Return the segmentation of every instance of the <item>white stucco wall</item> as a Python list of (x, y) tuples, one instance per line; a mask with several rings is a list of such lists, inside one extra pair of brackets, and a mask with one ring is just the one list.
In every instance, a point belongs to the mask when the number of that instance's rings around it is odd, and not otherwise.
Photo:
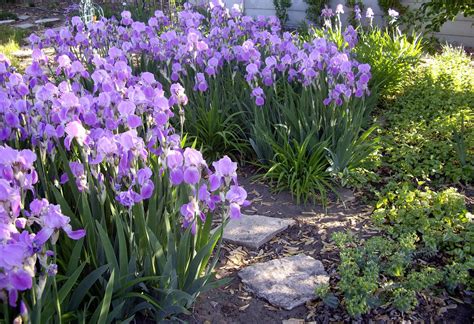
[[(474, 17), (466, 17), (459, 15), (455, 21), (445, 23), (436, 35), (439, 39), (466, 46), (474, 47)], [(241, 4), (245, 14), (253, 16), (264, 15), (275, 15), (273, 0), (223, 0), (229, 8), (236, 3)], [(302, 0), (292, 0), (292, 5), (288, 11), (289, 18), (288, 25), (296, 26), (305, 19), (306, 15), (307, 4)], [(383, 24), (382, 12), (378, 4), (378, 0), (363, 0), (364, 6), (373, 8), (375, 16), (375, 23), (379, 24)], [(402, 0), (401, 3), (414, 9), (419, 7), (425, 0)], [(344, 0), (330, 0), (329, 3), (334, 10), (338, 3), (346, 3)], [(345, 18), (346, 14), (342, 17)], [(344, 10), (347, 12), (350, 10)]]

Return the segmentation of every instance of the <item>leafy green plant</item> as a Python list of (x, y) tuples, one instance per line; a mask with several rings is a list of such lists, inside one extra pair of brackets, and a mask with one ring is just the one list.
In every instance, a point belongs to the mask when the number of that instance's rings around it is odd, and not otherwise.
[[(188, 138), (190, 142), (196, 141), (196, 146), (202, 149), (203, 154), (208, 158), (213, 160), (220, 156), (227, 155), (239, 160), (242, 160), (249, 155), (250, 148), (247, 136), (249, 127), (245, 116), (247, 109), (245, 99), (248, 98), (248, 86), (241, 76), (231, 72), (230, 65), (222, 74), (211, 78), (208, 82), (209, 88), (206, 93), (201, 93), (197, 91), (187, 92), (189, 100), (188, 104), (184, 109), (184, 132), (188, 134)], [(191, 89), (194, 85), (194, 73), (190, 70), (188, 74), (188, 78), (182, 81), (186, 88)]]
[(462, 13), (464, 17), (468, 17), (474, 15), (474, 9), (470, 0), (453, 0), (449, 1), (443, 0), (433, 0), (424, 2), (418, 10), (429, 22), (425, 27), (427, 30), (436, 32), (440, 30), (440, 29), (444, 23), (450, 20), (454, 20), (457, 15)]
[[(459, 162), (464, 174), (465, 174), (467, 179), (474, 178), (474, 165), (468, 161), (469, 156), (467, 140), (467, 134), (465, 119), (465, 117), (462, 113), (460, 123), (461, 124), (460, 129), (454, 127), (453, 136), (453, 141), (454, 141), (457, 154)], [(471, 119), (474, 116), (470, 116)]]
[(359, 34), (360, 40), (354, 49), (357, 59), (361, 62), (368, 63), (371, 67), (372, 78), (371, 83), (372, 89), (377, 88), (382, 95), (393, 95), (399, 90), (402, 83), (410, 77), (413, 68), (419, 63), (422, 53), (421, 37), (417, 36), (411, 37), (405, 34), (392, 33), (387, 30), (383, 30), (375, 28), (367, 32)]
[(13, 12), (5, 11), (1, 10), (3, 11), (0, 11), (0, 21), (3, 20), (18, 20), (18, 16), (14, 13)]
[[(372, 97), (361, 99), (353, 99), (341, 106), (331, 105), (327, 106), (322, 102), (327, 96), (327, 87), (326, 82), (322, 76), (317, 84), (302, 87), (293, 85), (281, 80), (272, 89), (268, 89), (265, 95), (267, 99), (266, 105), (261, 108), (256, 107), (252, 115), (255, 117), (251, 134), (251, 144), (260, 161), (267, 171), (265, 178), (275, 180), (280, 189), (289, 188), (299, 202), (302, 197), (305, 202), (310, 197), (314, 197), (316, 188), (322, 197), (326, 196), (321, 186), (331, 183), (326, 178), (328, 173), (333, 177), (340, 174), (350, 175), (349, 171), (362, 166), (366, 158), (376, 149), (377, 140), (371, 136), (376, 127), (366, 128), (370, 121), (369, 114), (375, 103), (376, 91)], [(322, 169), (325, 181), (317, 181), (319, 185), (312, 187), (312, 179), (320, 177)], [(319, 159), (320, 154), (325, 157), (325, 161)]]
[(282, 130), (277, 130), (277, 138), (276, 140), (269, 136), (265, 138), (270, 144), (275, 154), (269, 165), (265, 166), (266, 172), (261, 178), (270, 180), (273, 185), (273, 189), (278, 192), (285, 190), (289, 190), (296, 199), (298, 205), (302, 199), (305, 203), (310, 199), (316, 201), (318, 199), (325, 203), (327, 195), (327, 191), (331, 186), (330, 174), (327, 172), (328, 164), (324, 150), (325, 146), (324, 142), (314, 145), (310, 145), (313, 139), (314, 134), (309, 133), (302, 143), (295, 139), (290, 138), (286, 129), (282, 126)]
[(447, 181), (454, 182), (471, 182), (473, 175), (472, 171), (474, 129), (471, 108), (474, 104), (474, 80), (470, 60), (461, 50), (445, 47), (443, 53), (435, 55), (424, 64), (416, 69), (411, 79), (406, 81), (402, 95), (398, 96), (390, 105), (390, 113), (386, 114), (387, 127), (382, 133), (382, 164), (390, 169), (391, 175), (394, 180), (418, 181), (429, 181), (435, 184)]
[(373, 126), (359, 135), (357, 131), (346, 132), (339, 138), (333, 150), (326, 148), (329, 154), (328, 158), (331, 166), (330, 171), (334, 174), (349, 175), (350, 171), (364, 166), (367, 158), (376, 148), (377, 143), (379, 142), (379, 138), (369, 138), (369, 137), (377, 127)]
[[(351, 50), (359, 62), (368, 63), (371, 67), (371, 74), (370, 89), (376, 91), (382, 96), (393, 95), (399, 90), (402, 82), (408, 79), (412, 70), (420, 61), (423, 51), (423, 39), (420, 34), (413, 33), (401, 33), (399, 29), (391, 25), (384, 29), (377, 27), (365, 27), (359, 24), (357, 28), (358, 41)], [(313, 38), (314, 36), (323, 37), (335, 43), (340, 50), (348, 49), (348, 44), (345, 39), (344, 32), (336, 16), (336, 22), (332, 21), (330, 26), (322, 27), (314, 26), (310, 28), (307, 33), (303, 33), (300, 37), (305, 40)]]
[(280, 22), (283, 26), (287, 21), (288, 19), (288, 15), (287, 11), (289, 7), (290, 8), (292, 4), (292, 0), (273, 0), (274, 8), (275, 6), (276, 15), (280, 21)]
[(412, 190), (410, 186), (406, 184), (401, 186), (397, 191), (388, 193), (381, 199), (377, 205), (378, 209), (374, 213), (374, 218), (379, 225), (383, 225), (388, 233), (395, 236), (399, 236), (405, 233), (410, 233), (417, 232), (421, 243), (423, 243), (423, 248), (436, 252), (449, 249), (450, 254), (457, 254), (461, 256), (465, 253), (474, 253), (472, 243), (465, 242), (463, 236), (465, 230), (473, 226), (467, 216), (467, 211), (465, 207), (464, 196), (457, 193), (455, 189), (447, 189), (441, 192), (435, 192), (428, 189), (424, 191), (418, 190)]
[[(149, 316), (158, 319), (164, 319), (179, 313), (185, 313), (200, 292), (215, 286), (218, 282), (213, 279), (212, 269), (216, 261), (212, 256), (213, 251), (218, 251), (218, 243), (222, 234), (221, 227), (211, 234), (212, 216), (198, 222), (195, 235), (191, 234), (191, 229), (183, 230), (181, 226), (179, 206), (187, 200), (185, 191), (174, 188), (169, 182), (167, 173), (159, 172), (160, 165), (156, 156), (152, 161), (153, 177), (156, 193), (148, 202), (139, 203), (128, 209), (116, 203), (110, 183), (94, 178), (92, 169), (86, 168), (89, 191), (80, 193), (74, 182), (69, 182), (60, 189), (44, 182), (48, 197), (54, 197), (66, 215), (83, 226), (87, 231), (83, 249), (75, 252), (88, 262), (82, 266), (84, 275), (74, 277), (83, 281), (73, 281), (70, 285), (76, 287), (71, 297), (70, 304), (64, 303), (62, 310), (72, 310), (84, 307), (83, 318), (89, 318), (94, 322), (111, 322), (115, 319), (127, 319), (132, 320), (137, 312), (147, 310)], [(56, 165), (62, 166), (72, 180), (73, 176), (68, 163), (65, 150), (61, 149), (52, 164), (45, 160), (43, 166), (47, 179), (58, 172)], [(68, 260), (66, 256), (76, 249), (66, 242), (61, 245), (61, 253), (58, 258)], [(61, 272), (70, 275), (77, 267), (77, 258)], [(41, 317), (50, 313), (41, 311)], [(80, 151), (76, 151), (77, 157), (81, 156)]]
[(339, 305), (339, 301), (335, 294), (331, 293), (329, 284), (321, 284), (315, 288), (315, 295), (323, 301), (325, 305), (331, 308), (335, 308)]
[(321, 11), (324, 7), (324, 6), (328, 4), (328, 0), (305, 0), (305, 1), (308, 5), (308, 7), (306, 11), (306, 18), (313, 22), (319, 22), (321, 13)]
[(401, 5), (403, 4), (399, 1), (401, 0), (377, 0), (378, 4), (384, 13), (387, 13), (389, 9), (392, 9), (397, 11), (401, 14), (405, 14), (408, 9), (408, 7)]
[(373, 219), (383, 232), (366, 240), (360, 240), (348, 233), (335, 233), (332, 238), (340, 252), (341, 263), (338, 268), (340, 279), (337, 286), (344, 296), (343, 304), (350, 315), (356, 317), (367, 312), (376, 307), (389, 304), (402, 312), (413, 310), (418, 304), (417, 294), (444, 285), (451, 292), (460, 285), (472, 286), (473, 282), (468, 273), (474, 263), (474, 225), (465, 206), (464, 197), (451, 188), (440, 192), (414, 190), (406, 184), (395, 192), (388, 192), (377, 206)]

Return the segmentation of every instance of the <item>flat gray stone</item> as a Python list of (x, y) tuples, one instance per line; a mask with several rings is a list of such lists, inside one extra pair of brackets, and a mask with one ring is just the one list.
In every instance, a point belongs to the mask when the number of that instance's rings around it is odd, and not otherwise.
[(58, 18), (46, 18), (44, 19), (40, 19), (35, 21), (36, 24), (42, 24), (56, 22), (60, 21), (60, 19)]
[(338, 192), (338, 197), (344, 204), (349, 203), (356, 201), (356, 198), (353, 191), (350, 189), (345, 188), (341, 188)]
[(13, 23), (16, 21), (14, 20), (0, 20), (0, 25), (9, 24)]
[(26, 58), (31, 56), (32, 54), (32, 50), (28, 48), (24, 48), (26, 49), (23, 49), (13, 52), (12, 55), (18, 58)]
[(245, 215), (243, 214), (240, 219), (231, 219), (224, 229), (223, 240), (232, 243), (248, 247), (253, 249), (257, 249), (270, 240), (276, 235), (295, 223), (295, 221), (291, 219), (284, 219), (264, 216), (256, 215)]
[(34, 27), (35, 25), (31, 23), (21, 23), (23, 24), (18, 24), (14, 26), (14, 27), (22, 29), (28, 29)]
[(30, 16), (26, 15), (19, 15), (18, 18), (20, 20), (26, 20), (30, 18)]
[(320, 285), (329, 283), (329, 276), (325, 270), (323, 264), (318, 260), (304, 254), (300, 254), (280, 259), (276, 259), (263, 263), (258, 263), (247, 267), (240, 271), (238, 274), (246, 288), (261, 298), (263, 298), (275, 306), (290, 310), (316, 298), (315, 292), (315, 288)]

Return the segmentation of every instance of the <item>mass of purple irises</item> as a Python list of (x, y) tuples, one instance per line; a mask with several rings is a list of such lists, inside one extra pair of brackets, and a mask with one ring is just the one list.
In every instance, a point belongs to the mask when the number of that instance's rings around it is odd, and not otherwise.
[(185, 3), (185, 10), (179, 12), (175, 22), (158, 10), (146, 23), (132, 20), (130, 12), (123, 11), (119, 20), (104, 18), (86, 27), (80, 18), (73, 17), (69, 25), (59, 30), (48, 30), (43, 40), (34, 35), (30, 39), (34, 45), (40, 48), (48, 46), (54, 47), (59, 55), (65, 55), (74, 64), (93, 65), (98, 55), (112, 59), (118, 59), (129, 62), (132, 67), (143, 57), (156, 66), (160, 66), (172, 82), (180, 82), (192, 70), (195, 76), (193, 91), (205, 92), (208, 88), (207, 80), (222, 72), (224, 66), (231, 66), (234, 71), (240, 70), (251, 88), (250, 94), (258, 106), (264, 105), (265, 101), (263, 87), (270, 87), (277, 79), (285, 78), (290, 82), (299, 82), (306, 86), (316, 82), (322, 76), (330, 87), (325, 103), (341, 105), (353, 96), (361, 97), (368, 93), (368, 82), (371, 76), (369, 65), (359, 63), (351, 57), (350, 49), (357, 43), (357, 33), (350, 25), (344, 34), (349, 45), (346, 51), (338, 51), (336, 45), (323, 38), (316, 38), (309, 42), (301, 40), (297, 33), (283, 32), (277, 17), (262, 17), (253, 18), (242, 14), (237, 7), (230, 9), (224, 7), (221, 1), (213, 1), (207, 9), (207, 16)]
[[(58, 267), (50, 260), (54, 253), (45, 247), (48, 241), (54, 246), (61, 231), (74, 240), (80, 239), (86, 234), (83, 229), (73, 230), (70, 224), (70, 218), (62, 214), (60, 206), (49, 203), (46, 199), (37, 196), (25, 207), (25, 197), (30, 192), (34, 192), (34, 186), (38, 181), (38, 175), (34, 167), (34, 163), (37, 158), (34, 152), (28, 149), (18, 150), (3, 144), (0, 148), (0, 293), (8, 293), (8, 303), (12, 306), (17, 305), (18, 293), (32, 288), (33, 280), (35, 276), (38, 262), (44, 275), (55, 275)], [(32, 228), (37, 228), (37, 231), (32, 231)]]
[[(70, 226), (70, 218), (64, 215), (58, 205), (51, 204), (40, 195), (37, 162), (50, 163), (60, 152), (66, 152), (68, 167), (58, 167), (58, 179), (50, 179), (57, 188), (72, 181), (79, 192), (87, 192), (93, 186), (100, 196), (107, 194), (104, 183), (109, 183), (117, 203), (128, 209), (151, 198), (155, 193), (151, 161), (160, 161), (160, 175), (165, 175), (173, 186), (184, 186), (189, 192), (189, 201), (180, 207), (184, 227), (196, 232), (196, 221), (218, 210), (224, 210), (233, 218), (240, 217), (240, 208), (248, 204), (246, 191), (238, 184), (236, 163), (226, 156), (208, 165), (199, 150), (181, 147), (181, 137), (171, 125), (170, 118), (187, 104), (186, 91), (207, 92), (209, 79), (220, 73), (225, 65), (242, 74), (252, 89), (249, 94), (259, 107), (265, 104), (264, 87), (271, 87), (276, 80), (282, 78), (308, 86), (323, 76), (330, 88), (324, 105), (340, 105), (353, 96), (361, 97), (369, 92), (370, 66), (353, 60), (349, 51), (339, 51), (335, 45), (323, 38), (317, 38), (310, 42), (301, 41), (297, 35), (282, 31), (278, 19), (260, 17), (255, 19), (241, 14), (237, 9), (225, 9), (217, 0), (207, 8), (208, 18), (187, 4), (174, 22), (159, 11), (145, 23), (132, 20), (130, 12), (123, 12), (120, 20), (103, 18), (86, 26), (79, 17), (73, 17), (67, 26), (59, 30), (47, 30), (43, 38), (31, 34), (33, 61), (23, 74), (17, 73), (6, 57), (0, 54), (0, 298), (7, 296), (11, 306), (16, 305), (19, 292), (31, 289), (34, 278), (56, 274), (57, 267), (52, 260), (54, 254), (50, 248), (56, 244), (61, 231), (75, 241), (86, 235), (85, 230)], [(134, 67), (143, 56), (166, 72), (171, 86), (166, 90), (152, 72), (133, 73)], [(351, 26), (343, 33), (350, 49), (357, 41), (357, 33)], [(194, 73), (194, 89), (185, 89), (180, 81), (188, 75), (191, 69)], [(53, 62), (43, 53), (44, 47), (53, 47), (58, 52)], [(97, 183), (88, 181), (91, 175)]]
[[(120, 57), (94, 57), (92, 73), (88, 72), (80, 61), (71, 61), (68, 56), (61, 55), (56, 58), (55, 83), (47, 76), (47, 57), (38, 48), (33, 51), (33, 62), (26, 70), (24, 75), (12, 71), (8, 59), (0, 54), (0, 142), (0, 198), (1, 202), (0, 227), (0, 291), (8, 292), (10, 304), (15, 305), (18, 291), (30, 289), (35, 272), (35, 264), (38, 259), (49, 274), (54, 274), (54, 266), (47, 261), (51, 253), (43, 247), (49, 239), (53, 245), (61, 228), (71, 239), (78, 239), (86, 234), (83, 230), (72, 231), (69, 218), (61, 214), (61, 209), (38, 196), (34, 188), (39, 178), (33, 164), (37, 158), (32, 149), (44, 156), (54, 157), (60, 148), (78, 153), (83, 159), (69, 160), (69, 168), (74, 179), (69, 179), (68, 173), (63, 172), (58, 181), (61, 185), (73, 180), (80, 192), (88, 190), (86, 167), (99, 182), (109, 181), (114, 190), (116, 202), (128, 208), (153, 196), (154, 188), (149, 160), (158, 157), (162, 164), (161, 172), (169, 174), (171, 184), (175, 186), (185, 184), (190, 190), (190, 201), (181, 207), (184, 227), (190, 227), (195, 231), (197, 217), (203, 219), (208, 212), (212, 212), (217, 208), (227, 208), (230, 217), (240, 217), (240, 206), (247, 204), (245, 191), (237, 182), (237, 164), (226, 157), (214, 162), (210, 168), (199, 151), (191, 148), (181, 148), (179, 136), (170, 125), (169, 118), (173, 115), (172, 106), (187, 102), (183, 90), (179, 85), (173, 85), (171, 98), (165, 97), (161, 84), (149, 73), (133, 76), (127, 62)], [(14, 150), (7, 143), (31, 146), (32, 150)], [(86, 89), (81, 81), (84, 77), (93, 81), (93, 89)], [(29, 191), (36, 198), (26, 207), (25, 198)]]

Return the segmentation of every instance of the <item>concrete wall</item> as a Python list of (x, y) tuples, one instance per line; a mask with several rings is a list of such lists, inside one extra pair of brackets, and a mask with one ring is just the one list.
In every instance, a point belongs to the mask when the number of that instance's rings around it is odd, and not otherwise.
[[(440, 40), (445, 40), (457, 44), (461, 44), (465, 46), (474, 47), (474, 17), (466, 17), (459, 15), (455, 21), (445, 23), (436, 35)], [(264, 15), (275, 15), (273, 0), (224, 0), (227, 6), (231, 7), (234, 3), (241, 4), (245, 14), (253, 16)], [(305, 19), (307, 6), (304, 0), (292, 0), (292, 5), (288, 11), (289, 18), (288, 25), (296, 26)], [(371, 7), (375, 15), (374, 21), (378, 24), (383, 24), (383, 14), (381, 9), (378, 4), (378, 0), (363, 0), (365, 8)], [(413, 9), (418, 8), (424, 0), (402, 0), (401, 3)], [(329, 3), (334, 10), (338, 4), (347, 2), (343, 0), (330, 0)], [(344, 20), (347, 16), (350, 9), (345, 7), (346, 14), (342, 15)]]

